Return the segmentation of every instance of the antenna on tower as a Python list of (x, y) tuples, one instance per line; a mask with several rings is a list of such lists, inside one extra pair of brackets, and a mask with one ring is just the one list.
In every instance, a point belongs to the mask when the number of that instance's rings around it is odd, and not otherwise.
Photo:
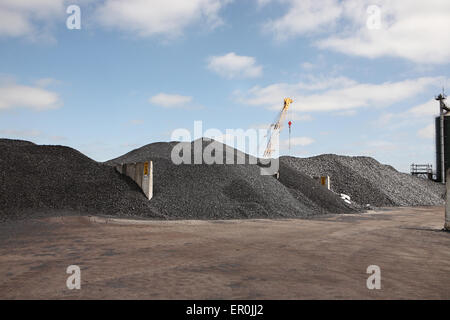
[(442, 183), (446, 183), (446, 179), (445, 156), (445, 145), (444, 138), (445, 140), (444, 133), (444, 117), (450, 110), (446, 104), (445, 103), (446, 97), (444, 88), (443, 87), (443, 92), (434, 98), (437, 102), (438, 100), (440, 105), (439, 129), (440, 158), (440, 172), (441, 176), (440, 179)]

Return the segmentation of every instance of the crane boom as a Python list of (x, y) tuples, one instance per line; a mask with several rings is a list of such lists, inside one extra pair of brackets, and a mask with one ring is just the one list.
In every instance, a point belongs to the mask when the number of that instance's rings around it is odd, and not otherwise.
[(284, 105), (277, 118), (275, 122), (270, 126), (269, 131), (269, 137), (267, 146), (264, 152), (264, 157), (269, 157), (271, 156), (273, 151), (274, 151), (272, 144), (273, 144), (273, 136), (280, 133), (290, 105), (293, 101), (293, 100), (289, 98), (285, 98), (284, 101)]

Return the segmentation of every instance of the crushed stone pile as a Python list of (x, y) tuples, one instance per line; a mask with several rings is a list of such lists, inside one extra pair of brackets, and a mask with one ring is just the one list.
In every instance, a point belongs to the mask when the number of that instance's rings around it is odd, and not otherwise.
[(158, 218), (157, 214), (152, 211), (138, 186), (130, 179), (119, 174), (111, 167), (94, 161), (74, 149), (61, 146), (40, 146), (27, 141), (0, 139), (0, 220), (4, 220), (32, 216), (47, 212), (66, 210), (72, 212), (129, 216), (134, 215), (141, 215)]
[[(154, 143), (132, 151), (118, 158), (108, 161), (109, 165), (152, 160), (154, 169), (154, 192), (151, 206), (158, 213), (173, 218), (223, 219), (231, 218), (275, 218), (306, 217), (319, 214), (334, 213), (346, 213), (355, 212), (355, 208), (344, 203), (338, 196), (322, 187), (306, 175), (297, 175), (300, 184), (307, 186), (315, 184), (317, 196), (312, 197), (310, 192), (306, 192), (304, 188), (298, 188), (286, 185), (271, 176), (264, 176), (260, 174), (260, 167), (255, 164), (249, 164), (251, 160), (256, 161), (256, 159), (241, 152), (213, 140), (202, 139), (200, 151), (194, 148), (195, 143), (184, 143), (190, 152), (191, 163), (193, 163), (195, 155), (209, 147), (220, 147), (232, 153), (235, 163), (240, 159), (247, 164), (188, 164), (174, 165), (171, 159), (172, 148), (179, 142), (159, 143)], [(226, 154), (222, 161), (226, 163)]]
[[(312, 197), (306, 190), (290, 184), (285, 185), (271, 176), (261, 176), (259, 166), (254, 164), (230, 165), (174, 165), (170, 158), (171, 150), (177, 143), (154, 143), (132, 151), (123, 156), (105, 163), (98, 163), (70, 147), (37, 145), (26, 141), (2, 139), (0, 143), (0, 219), (21, 218), (33, 215), (59, 215), (63, 211), (106, 215), (110, 216), (137, 217), (156, 219), (228, 219), (251, 218), (283, 218), (310, 217), (318, 214), (355, 212), (355, 208), (345, 204), (333, 193), (319, 186), (316, 192), (322, 195)], [(151, 159), (154, 163), (154, 196), (151, 202), (147, 200), (137, 185), (130, 179), (116, 172), (113, 165), (119, 163), (141, 162)], [(248, 162), (251, 157), (241, 152), (235, 151), (234, 160), (240, 159)], [(308, 176), (299, 174), (297, 179), (304, 180), (306, 185), (315, 184)], [(214, 141), (202, 141), (201, 152), (213, 143), (219, 143)], [(193, 159), (196, 151), (189, 142)]]
[(9, 147), (18, 146), (33, 146), (36, 145), (32, 142), (21, 140), (9, 139), (5, 139), (1, 138), (0, 141), (0, 146), (11, 146)]
[(382, 164), (370, 157), (360, 157), (340, 156), (332, 154), (327, 154), (309, 158), (280, 157), (281, 166), (287, 166), (298, 172), (301, 172), (311, 177), (329, 175), (331, 182), (331, 188), (333, 192), (346, 194), (350, 196), (352, 200), (363, 206), (369, 205), (375, 207), (404, 206), (431, 206), (444, 204), (445, 191), (445, 187), (441, 184), (428, 180), (416, 177), (409, 174), (399, 172), (391, 166)]
[(327, 211), (334, 212), (338, 211), (341, 212), (345, 212), (345, 207), (351, 207), (357, 210), (362, 208), (356, 203), (346, 204), (339, 196), (330, 196), (331, 192), (307, 175), (291, 166), (287, 161), (280, 160), (279, 181), (288, 188), (295, 198), (305, 202), (308, 201), (308, 206), (317, 210), (325, 208)]
[[(280, 179), (262, 175), (255, 158), (213, 140), (201, 139), (200, 148), (194, 143), (183, 143), (185, 155), (194, 163), (195, 155), (212, 149), (228, 151), (234, 163), (244, 164), (174, 164), (171, 158), (173, 148), (181, 145), (177, 142), (150, 144), (132, 151), (118, 158), (102, 163), (97, 162), (69, 147), (36, 145), (30, 142), (18, 140), (0, 139), (0, 220), (18, 217), (27, 217), (38, 212), (50, 215), (59, 214), (63, 211), (126, 217), (157, 219), (229, 219), (252, 218), (299, 218), (331, 213), (351, 213), (360, 211), (369, 203), (372, 207), (442, 205), (446, 189), (442, 185), (402, 173), (369, 157), (351, 157), (332, 155), (323, 155), (306, 159), (287, 157), (280, 157)], [(115, 171), (114, 165), (152, 160), (154, 164), (154, 195), (151, 201), (147, 200), (137, 185), (130, 179)], [(332, 191), (327, 190), (311, 177), (330, 175)], [(351, 196), (352, 204), (346, 203), (338, 196), (342, 193)], [(221, 159), (226, 163), (226, 155)], [(218, 153), (217, 160), (223, 156)]]

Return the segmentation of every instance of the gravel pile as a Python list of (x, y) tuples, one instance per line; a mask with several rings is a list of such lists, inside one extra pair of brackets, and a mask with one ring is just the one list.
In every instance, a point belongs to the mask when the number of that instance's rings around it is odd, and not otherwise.
[[(234, 152), (234, 160), (242, 159), (248, 164), (238, 165), (209, 165), (205, 164), (189, 165), (174, 165), (170, 158), (172, 148), (178, 143), (154, 143), (132, 151), (125, 155), (107, 162), (109, 165), (150, 160), (154, 162), (154, 196), (151, 202), (152, 209), (161, 214), (173, 218), (223, 219), (228, 218), (264, 218), (305, 217), (319, 214), (334, 213), (344, 213), (355, 212), (354, 208), (347, 205), (333, 193), (323, 188), (306, 175), (298, 173), (296, 183), (285, 185), (271, 176), (261, 176), (259, 165), (249, 164), (250, 156), (229, 147), (223, 147), (230, 151)], [(202, 142), (200, 152), (209, 146), (221, 146), (218, 142), (204, 139)], [(195, 158), (196, 151), (193, 144), (186, 144), (191, 151), (191, 161)], [(312, 192), (305, 190), (311, 185), (315, 186), (317, 195), (312, 196)]]
[[(181, 156), (183, 156), (182, 149), (189, 150), (190, 156), (190, 163), (194, 163), (195, 159), (195, 155), (201, 155), (205, 152), (211, 151), (212, 157), (216, 154), (211, 150), (213, 149), (218, 151), (223, 150), (222, 162), (226, 165), (227, 159), (227, 154), (229, 154), (233, 164), (244, 164), (257, 163), (257, 158), (256, 158), (215, 140), (203, 138), (196, 140), (199, 143), (193, 142), (162, 142), (152, 143), (131, 151), (119, 157), (106, 162), (108, 164), (116, 164), (136, 162), (142, 162), (146, 156), (150, 159), (155, 158), (171, 159), (171, 156), (173, 151)], [(196, 151), (196, 144), (200, 148)]]
[[(374, 207), (395, 206), (442, 205), (445, 189), (442, 185), (399, 172), (368, 157), (349, 157), (333, 155), (323, 155), (306, 159), (287, 157), (280, 157), (280, 179), (261, 175), (259, 166), (248, 162), (254, 159), (225, 145), (226, 150), (233, 153), (234, 163), (239, 159), (247, 164), (191, 164), (175, 165), (171, 159), (172, 148), (179, 143), (154, 143), (132, 151), (116, 159), (103, 163), (99, 163), (70, 148), (61, 146), (40, 146), (27, 141), (0, 139), (0, 219), (25, 216), (39, 212), (49, 213), (60, 210), (92, 214), (159, 219), (214, 219), (249, 218), (283, 218), (308, 217), (320, 214), (357, 212), (368, 204)], [(134, 181), (114, 171), (113, 164), (146, 161), (154, 161), (154, 198), (148, 202)], [(196, 150), (191, 142), (184, 144), (190, 152), (192, 163), (196, 153), (203, 153), (206, 148), (224, 146), (216, 141), (201, 140), (200, 148)], [(326, 190), (310, 177), (330, 175), (332, 191)], [(355, 204), (349, 205), (339, 198), (340, 192), (349, 195)]]
[[(203, 219), (308, 217), (319, 214), (355, 212), (354, 208), (346, 205), (333, 193), (317, 185), (305, 175), (298, 172), (294, 182), (285, 179), (286, 186), (271, 176), (261, 176), (259, 166), (250, 164), (236, 165), (174, 165), (170, 158), (171, 150), (176, 143), (160, 143), (150, 144), (104, 164), (96, 162), (73, 149), (61, 146), (42, 146), (24, 141), (1, 139), (0, 144), (0, 219), (27, 217), (39, 213), (52, 215), (67, 210), (71, 212), (160, 219)], [(112, 165), (116, 163), (136, 162), (150, 160), (154, 161), (154, 198), (149, 202), (134, 182), (116, 172)], [(234, 158), (244, 158), (248, 164), (249, 157), (241, 152), (236, 152)], [(203, 141), (200, 152), (210, 145), (211, 141)], [(311, 192), (308, 186), (316, 187), (316, 192)], [(195, 152), (190, 143), (193, 159)]]
[(96, 162), (71, 148), (59, 146), (40, 146), (24, 141), (0, 139), (0, 220), (25, 217), (58, 210), (86, 213), (129, 216), (136, 215), (159, 218), (158, 214), (152, 211), (148, 202), (143, 198), (142, 193), (135, 183), (128, 178), (122, 176), (109, 166)]
[(34, 146), (35, 144), (31, 142), (22, 140), (6, 139), (0, 139), (0, 147), (4, 146), (8, 146), (12, 147), (14, 146), (18, 147), (19, 146)]
[(304, 173), (311, 177), (325, 175), (330, 176), (331, 182), (331, 188), (334, 192), (348, 194), (352, 200), (364, 206), (368, 204), (374, 207), (397, 206), (417, 206), (440, 205), (444, 205), (445, 189), (443, 185), (430, 181), (399, 172), (390, 166), (381, 164), (373, 158), (367, 157), (353, 157), (328, 154), (309, 158), (304, 158), (282, 157), (281, 162), (283, 165), (292, 168), (296, 171)]
[(317, 211), (324, 210), (330, 212), (349, 212), (348, 208), (351, 207), (357, 210), (361, 209), (360, 205), (353, 203), (349, 206), (339, 197), (326, 189), (315, 180), (295, 168), (283, 159), (280, 159), (279, 181), (285, 186), (288, 187), (291, 193), (297, 199), (304, 202), (309, 201), (308, 206)]

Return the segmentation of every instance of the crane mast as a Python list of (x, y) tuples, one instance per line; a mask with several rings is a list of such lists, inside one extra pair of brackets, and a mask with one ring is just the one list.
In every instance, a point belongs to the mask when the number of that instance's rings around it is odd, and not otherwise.
[[(284, 100), (284, 104), (283, 108), (280, 112), (275, 122), (270, 126), (268, 136), (269, 134), (268, 142), (267, 146), (264, 152), (264, 157), (270, 157), (275, 149), (273, 147), (273, 139), (275, 135), (279, 135), (283, 126), (284, 121), (287, 115), (288, 110), (290, 105), (293, 101), (293, 100), (289, 98), (285, 98)], [(291, 123), (288, 125), (291, 126)]]

